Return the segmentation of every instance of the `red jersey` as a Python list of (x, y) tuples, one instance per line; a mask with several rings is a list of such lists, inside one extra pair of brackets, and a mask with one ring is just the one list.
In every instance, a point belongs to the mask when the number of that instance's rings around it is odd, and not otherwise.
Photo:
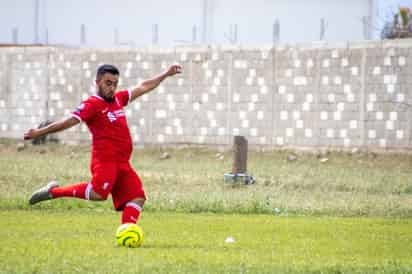
[(127, 105), (130, 99), (130, 91), (125, 90), (116, 92), (114, 98), (113, 102), (107, 102), (98, 95), (94, 95), (83, 101), (71, 115), (76, 118), (86, 123), (92, 135), (92, 161), (119, 162), (129, 161), (132, 151), (132, 141), (125, 114), (123, 107)]

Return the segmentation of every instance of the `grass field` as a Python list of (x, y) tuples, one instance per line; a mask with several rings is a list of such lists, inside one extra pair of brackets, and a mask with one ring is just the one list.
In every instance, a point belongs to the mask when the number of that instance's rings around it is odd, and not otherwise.
[[(0, 273), (412, 273), (412, 155), (388, 155), (336, 153), (324, 155), (329, 161), (322, 162), (313, 154), (298, 154), (297, 161), (287, 161), (288, 151), (249, 152), (248, 171), (258, 179), (255, 185), (232, 185), (223, 183), (223, 173), (231, 171), (231, 153), (199, 148), (169, 149), (170, 159), (159, 160), (160, 151), (156, 149), (136, 149), (132, 162), (142, 178), (149, 198), (140, 222), (145, 232), (145, 242), (140, 249), (117, 248), (114, 242), (114, 233), (120, 221), (120, 215), (112, 210), (110, 201), (100, 203), (66, 199), (56, 200), (29, 207), (27, 200), (32, 191), (52, 179), (59, 179), (63, 185), (89, 179), (89, 148), (84, 146), (70, 146), (54, 145), (30, 147), (18, 152), (14, 143), (2, 140), (0, 148), (0, 233), (2, 241), (0, 249)], [(235, 243), (225, 243), (226, 237), (234, 237)]]
[[(263, 273), (289, 272), (300, 273), (316, 272), (383, 273), (412, 271), (412, 247), (411, 220), (396, 219), (312, 217), (280, 217), (265, 215), (184, 214), (147, 212), (140, 223), (146, 229), (145, 242), (141, 248), (135, 249), (120, 248), (115, 245), (113, 228), (118, 225), (119, 216), (109, 211), (83, 210), (76, 209), (71, 211), (53, 210), (21, 210), (1, 211), (0, 216), (0, 224), (2, 228), (0, 235), (3, 241), (0, 253), (1, 273), (36, 273), (40, 272), (57, 273), (63, 272), (90, 273)], [(226, 237), (233, 237), (235, 243), (225, 243)]]

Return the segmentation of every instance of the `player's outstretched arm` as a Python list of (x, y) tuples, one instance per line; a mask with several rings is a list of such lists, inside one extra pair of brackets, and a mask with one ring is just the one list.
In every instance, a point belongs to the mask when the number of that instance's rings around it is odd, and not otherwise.
[(26, 140), (33, 139), (52, 133), (58, 132), (69, 128), (81, 122), (79, 120), (73, 117), (68, 117), (70, 118), (62, 119), (64, 120), (54, 122), (45, 127), (37, 129), (30, 129), (25, 133), (24, 134), (24, 139)]
[(150, 79), (145, 80), (136, 87), (131, 91), (131, 96), (130, 101), (132, 101), (138, 97), (154, 89), (165, 79), (170, 76), (174, 76), (176, 74), (181, 73), (182, 67), (178, 64), (174, 64), (169, 67), (166, 71)]

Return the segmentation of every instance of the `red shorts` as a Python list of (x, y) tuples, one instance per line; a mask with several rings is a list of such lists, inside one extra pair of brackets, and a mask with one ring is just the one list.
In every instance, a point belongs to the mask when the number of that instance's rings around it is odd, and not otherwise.
[(141, 181), (135, 170), (131, 166), (129, 162), (103, 162), (93, 161), (91, 165), (92, 179), (91, 183), (93, 191), (100, 194), (105, 200), (111, 192), (114, 208), (121, 211), (126, 203), (136, 198), (146, 198)]

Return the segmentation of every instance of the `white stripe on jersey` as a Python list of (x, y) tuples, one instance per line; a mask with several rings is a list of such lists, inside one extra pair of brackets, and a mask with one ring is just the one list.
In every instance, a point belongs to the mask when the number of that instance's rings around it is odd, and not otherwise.
[(128, 94), (129, 96), (128, 103), (130, 103), (132, 94), (132, 90), (130, 89), (128, 89)]
[(74, 113), (71, 113), (71, 115), (72, 117), (78, 119), (81, 123), (82, 121), (82, 120), (80, 116)]

